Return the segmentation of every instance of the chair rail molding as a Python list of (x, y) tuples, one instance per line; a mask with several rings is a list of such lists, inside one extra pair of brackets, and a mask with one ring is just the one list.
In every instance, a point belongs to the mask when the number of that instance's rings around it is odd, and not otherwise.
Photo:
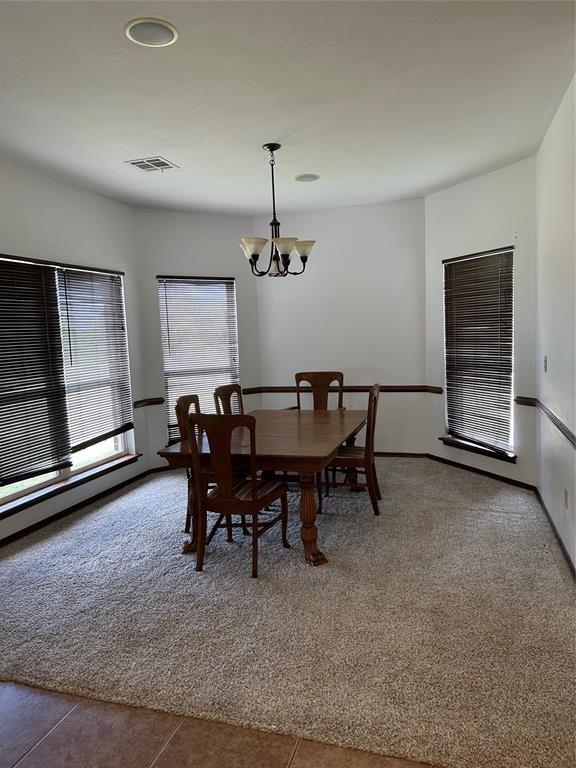
[(156, 405), (160, 405), (164, 404), (165, 400), (163, 397), (151, 397), (134, 401), (133, 406), (135, 408), (139, 408)]
[[(443, 387), (424, 385), (380, 385), (380, 393), (402, 393), (425, 392), (437, 394), (443, 394)], [(254, 394), (297, 393), (297, 386), (259, 386), (243, 388), (242, 392), (246, 395)], [(372, 388), (370, 385), (344, 385), (342, 389), (344, 393), (369, 393)], [(312, 387), (301, 387), (300, 392), (312, 392)], [(329, 392), (336, 392), (341, 391), (339, 387), (334, 386), (329, 388)]]
[(543, 403), (537, 398), (534, 397), (518, 396), (515, 399), (515, 404), (524, 406), (535, 407), (543, 413), (549, 420), (563, 435), (571, 444), (573, 448), (576, 448), (576, 436), (569, 427), (565, 424)]

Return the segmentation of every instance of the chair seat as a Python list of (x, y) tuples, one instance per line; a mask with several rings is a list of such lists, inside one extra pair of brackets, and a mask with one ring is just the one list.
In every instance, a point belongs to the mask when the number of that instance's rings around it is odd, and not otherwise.
[[(281, 495), (286, 491), (286, 487), (284, 483), (276, 480), (261, 480), (256, 483), (257, 497), (260, 500), (269, 497), (277, 497)], [(252, 483), (250, 479), (240, 479), (233, 484), (233, 495), (240, 501), (252, 501)], [(211, 489), (208, 494), (208, 498), (213, 498), (217, 491), (217, 487)]]
[(360, 446), (341, 446), (338, 450), (337, 454), (331, 462), (330, 466), (352, 465), (357, 466), (363, 465), (365, 461), (365, 448)]

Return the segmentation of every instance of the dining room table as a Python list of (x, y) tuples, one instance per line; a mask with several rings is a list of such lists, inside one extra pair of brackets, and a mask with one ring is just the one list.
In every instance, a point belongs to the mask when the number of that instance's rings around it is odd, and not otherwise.
[[(256, 410), (249, 412), (256, 420), (256, 468), (264, 473), (286, 473), (297, 476), (300, 494), (301, 539), (307, 564), (317, 566), (327, 562), (327, 558), (318, 546), (318, 533), (316, 525), (317, 507), (315, 496), (315, 476), (326, 468), (336, 455), (342, 443), (351, 443), (366, 424), (367, 412), (363, 410), (349, 410), (343, 409), (322, 411), (290, 409), (286, 410)], [(232, 436), (231, 451), (233, 466), (238, 472), (249, 471), (250, 461), (250, 445), (247, 430), (238, 429)], [(171, 444), (157, 452), (174, 468), (191, 468), (191, 448), (188, 440)], [(195, 525), (193, 525), (192, 539), (184, 549), (185, 553), (195, 551)], [(208, 449), (206, 445), (203, 449), (203, 464), (209, 465)]]

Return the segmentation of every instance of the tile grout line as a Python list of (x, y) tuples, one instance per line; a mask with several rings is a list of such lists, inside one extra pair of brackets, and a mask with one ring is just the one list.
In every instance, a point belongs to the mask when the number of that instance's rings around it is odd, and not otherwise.
[(42, 737), (29, 749), (13, 764), (12, 768), (16, 768), (16, 766), (20, 764), (23, 759), (28, 755), (62, 723), (78, 706), (78, 702), (68, 710)]
[(166, 740), (164, 744), (148, 766), (146, 768), (152, 768), (160, 756), (164, 751), (184, 721), (184, 717), (181, 717), (177, 724), (172, 732)]
[(290, 768), (292, 766), (296, 753), (301, 742), (301, 738), (297, 736), (297, 740), (290, 758), (286, 768)]

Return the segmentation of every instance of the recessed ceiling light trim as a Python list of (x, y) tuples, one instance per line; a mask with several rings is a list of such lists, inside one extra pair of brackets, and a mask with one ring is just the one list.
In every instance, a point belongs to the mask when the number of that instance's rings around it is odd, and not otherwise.
[(177, 40), (179, 36), (177, 28), (170, 23), (164, 20), (156, 18), (137, 18), (128, 22), (125, 27), (125, 35), (133, 43), (146, 47), (165, 47), (174, 44)]
[(316, 181), (320, 179), (320, 175), (316, 173), (303, 173), (297, 175), (294, 177), (295, 181), (306, 183), (312, 182)]

